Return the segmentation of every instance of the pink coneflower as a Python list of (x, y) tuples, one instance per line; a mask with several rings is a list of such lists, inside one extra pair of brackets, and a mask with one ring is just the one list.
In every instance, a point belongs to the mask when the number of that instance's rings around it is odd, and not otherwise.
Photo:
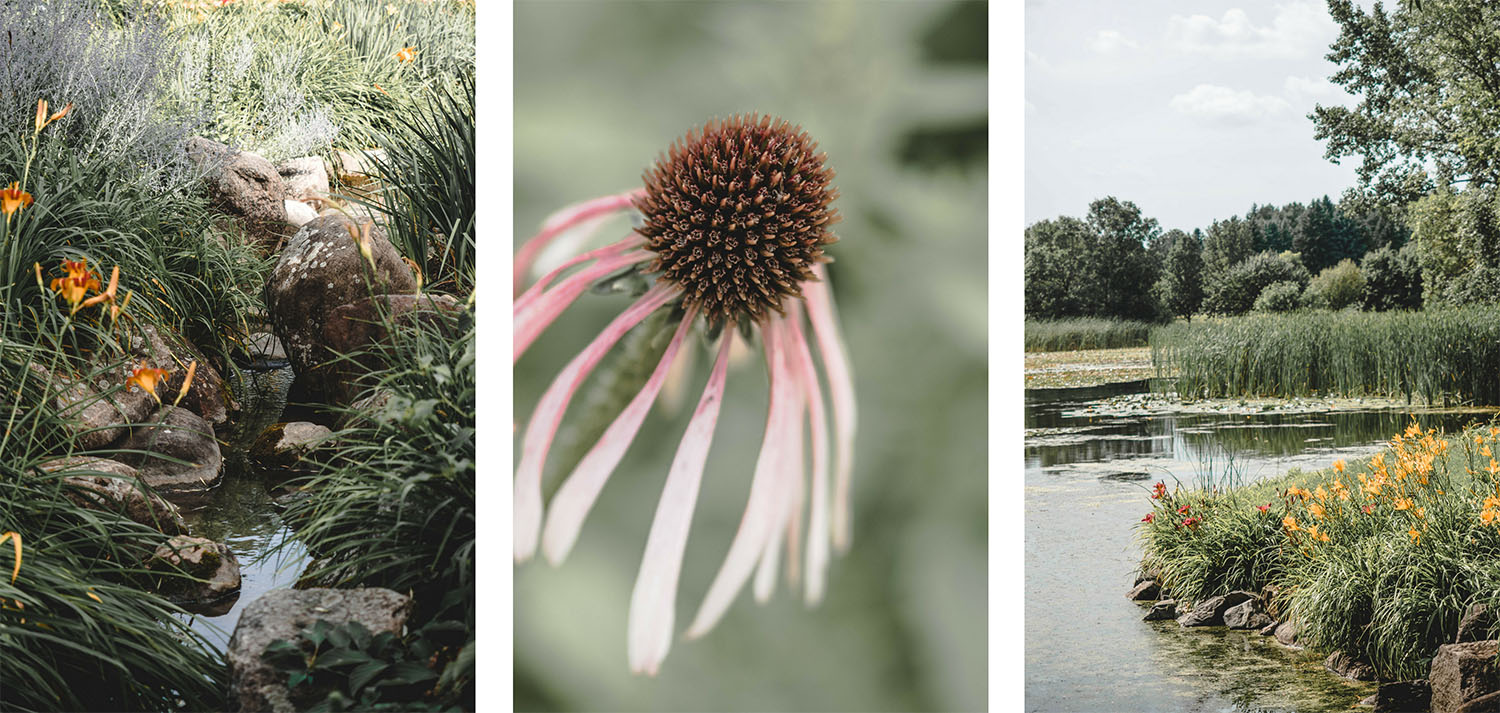
[[(622, 241), (572, 257), (515, 298), (515, 361), (587, 287), (627, 270), (655, 276), (657, 281), (560, 372), (541, 399), (525, 431), (515, 483), (515, 560), (526, 561), (540, 544), (549, 561), (558, 565), (570, 550), (593, 503), (636, 434), (698, 317), (720, 342), (708, 382), (671, 465), (651, 529), (631, 601), (626, 643), (631, 670), (655, 675), (672, 642), (677, 583), (700, 482), (724, 392), (732, 335), (737, 327), (759, 333), (770, 376), (769, 414), (744, 516), (724, 562), (686, 634), (693, 639), (712, 629), (754, 571), (756, 598), (763, 603), (773, 591), (782, 546), (786, 547), (788, 581), (798, 584), (804, 500), (804, 423), (810, 429), (812, 473), (806, 540), (805, 600), (812, 605), (822, 599), (830, 542), (842, 552), (850, 543), (849, 495), (855, 415), (852, 381), (824, 268), (823, 246), (836, 241), (827, 228), (837, 220), (830, 171), (807, 134), (785, 121), (753, 116), (712, 123), (676, 142), (644, 177), (644, 189), (575, 205), (545, 223), (542, 232), (521, 248), (516, 260), (517, 289), (542, 248), (571, 232), (591, 230), (604, 219), (635, 208), (644, 220)], [(558, 489), (543, 523), (541, 478), (547, 451), (572, 396), (607, 351), (630, 329), (663, 307), (680, 317), (673, 337), (652, 376)], [(822, 387), (809, 343), (814, 340), (827, 378), (835, 428), (833, 496), (828, 495), (829, 443)]]

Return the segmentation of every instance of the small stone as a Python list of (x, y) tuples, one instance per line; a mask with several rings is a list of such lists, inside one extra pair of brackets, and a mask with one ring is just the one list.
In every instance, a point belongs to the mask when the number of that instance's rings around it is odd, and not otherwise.
[(1250, 592), (1239, 590), (1207, 599), (1196, 603), (1188, 613), (1179, 617), (1178, 622), (1183, 627), (1220, 626), (1224, 624), (1224, 614), (1230, 608), (1255, 598), (1256, 595)]
[(1324, 662), (1324, 668), (1344, 678), (1362, 681), (1370, 681), (1375, 680), (1375, 673), (1373, 667), (1348, 655), (1341, 651), (1334, 651)]
[(222, 476), (223, 459), (212, 425), (191, 411), (173, 406), (164, 406), (154, 414), (147, 425), (138, 425), (120, 447), (123, 452), (120, 459), (136, 468), (142, 480), (166, 497), (207, 492), (218, 484)]
[(1260, 629), (1274, 623), (1274, 619), (1265, 610), (1259, 599), (1251, 599), (1226, 610), (1223, 617), (1225, 626), (1232, 629)]
[(1277, 626), (1274, 634), (1278, 642), (1286, 646), (1300, 649), (1301, 647), (1297, 643), (1299, 631), (1299, 627), (1292, 621), (1286, 621)]
[(250, 462), (263, 472), (288, 473), (304, 472), (308, 470), (301, 462), (319, 445), (328, 440), (332, 435), (332, 431), (324, 426), (308, 422), (275, 423), (261, 434), (250, 448), (247, 455)]
[(1159, 598), (1160, 588), (1156, 582), (1151, 580), (1147, 580), (1137, 584), (1127, 595), (1128, 599), (1135, 601), (1155, 600)]
[(164, 576), (159, 579), (159, 588), (162, 594), (187, 609), (193, 610), (197, 607), (212, 607), (225, 598), (238, 592), (241, 585), (241, 573), (239, 564), (227, 545), (204, 538), (178, 534), (157, 548), (146, 568), (159, 573), (173, 573), (186, 576)]
[(1175, 600), (1164, 600), (1154, 603), (1143, 619), (1143, 621), (1152, 621), (1174, 619), (1177, 617), (1177, 609)]
[(323, 199), (330, 190), (329, 177), (322, 160), (316, 157), (291, 158), (277, 166), (277, 171), (281, 178), (286, 197), (294, 201), (305, 201), (309, 199)]
[(294, 200), (284, 200), (287, 224), (299, 228), (303, 225), (318, 217), (318, 211), (306, 203)]

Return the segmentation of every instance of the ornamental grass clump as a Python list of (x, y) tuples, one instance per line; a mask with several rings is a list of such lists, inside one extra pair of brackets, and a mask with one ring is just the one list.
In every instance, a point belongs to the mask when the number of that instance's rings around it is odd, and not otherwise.
[[(1372, 664), (1383, 677), (1394, 680), (1424, 677), (1437, 647), (1454, 639), (1460, 617), (1471, 603), (1500, 607), (1500, 427), (1492, 423), (1447, 435), (1413, 424), (1382, 451), (1360, 463), (1335, 462), (1330, 469), (1308, 473), (1293, 471), (1282, 477), (1219, 493), (1195, 491), (1167, 492), (1163, 484), (1153, 494), (1153, 507), (1139, 533), (1145, 549), (1145, 567), (1161, 573), (1163, 586), (1182, 599), (1197, 600), (1236, 589), (1277, 591), (1277, 611), (1299, 624), (1299, 641), (1326, 650), (1339, 650)], [(1500, 635), (1500, 627), (1492, 626), (1487, 636)], [(1188, 525), (1188, 513), (1202, 520)]]

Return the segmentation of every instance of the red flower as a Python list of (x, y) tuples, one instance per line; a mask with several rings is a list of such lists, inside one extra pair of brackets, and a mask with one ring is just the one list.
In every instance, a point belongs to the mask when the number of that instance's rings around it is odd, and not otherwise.
[(1264, 505), (1256, 506), (1256, 509), (1263, 513), (1268, 511), (1270, 506), (1269, 504)]
[(1184, 520), (1182, 524), (1190, 529), (1193, 529), (1202, 522), (1202, 518), (1196, 517), (1191, 517)]
[(1185, 504), (1177, 510), (1179, 514), (1188, 512), (1190, 505)]
[(1151, 523), (1154, 519), (1154, 513), (1152, 514), (1148, 514), (1144, 517), (1143, 517), (1141, 521), (1147, 523)]
[(1159, 499), (1166, 496), (1166, 487), (1163, 482), (1160, 481), (1153, 486), (1152, 499)]

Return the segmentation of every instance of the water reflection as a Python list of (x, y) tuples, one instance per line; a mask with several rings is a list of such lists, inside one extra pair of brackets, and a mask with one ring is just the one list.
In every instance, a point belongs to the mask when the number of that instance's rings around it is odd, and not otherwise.
[(1248, 481), (1280, 474), (1293, 467), (1325, 468), (1335, 460), (1371, 455), (1415, 418), (1423, 425), (1454, 429), (1493, 417), (1494, 411), (1456, 412), (1343, 411), (1300, 413), (1109, 415), (1087, 402), (1110, 394), (1071, 395), (1056, 391), (1044, 398), (1028, 391), (1025, 419), (1026, 546), (1026, 710), (1031, 711), (1345, 711), (1374, 689), (1372, 685), (1347, 682), (1324, 672), (1317, 656), (1288, 649), (1252, 632), (1182, 630), (1173, 622), (1143, 622), (1144, 607), (1125, 598), (1141, 555), (1134, 528), (1149, 507), (1145, 490), (1150, 481)]

